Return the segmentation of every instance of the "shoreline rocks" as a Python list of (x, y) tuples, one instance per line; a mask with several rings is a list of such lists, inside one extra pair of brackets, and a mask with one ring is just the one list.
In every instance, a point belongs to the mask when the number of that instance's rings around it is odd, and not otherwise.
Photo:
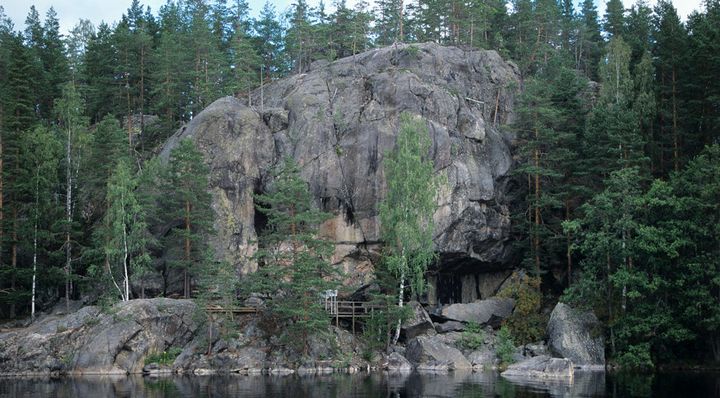
[(588, 370), (605, 370), (605, 348), (601, 324), (592, 312), (584, 312), (576, 310), (563, 303), (558, 303), (552, 312), (548, 324), (548, 345), (552, 353), (558, 356), (570, 359), (576, 367)]
[(501, 375), (505, 377), (549, 379), (556, 379), (572, 381), (574, 374), (574, 367), (571, 360), (563, 358), (552, 358), (545, 355), (541, 355), (510, 365)]

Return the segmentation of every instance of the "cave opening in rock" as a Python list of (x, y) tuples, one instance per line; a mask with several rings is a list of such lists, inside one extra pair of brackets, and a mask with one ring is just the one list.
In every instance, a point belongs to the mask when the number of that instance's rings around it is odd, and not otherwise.
[(259, 203), (257, 200), (257, 196), (262, 194), (265, 192), (258, 186), (256, 186), (253, 193), (253, 201), (254, 215), (253, 222), (256, 236), (261, 236), (268, 227), (268, 218), (264, 212), (258, 210)]
[(496, 264), (491, 264), (474, 259), (467, 256), (445, 256), (441, 255), (436, 266), (429, 271), (427, 277), (428, 284), (427, 303), (432, 307), (440, 307), (444, 305), (459, 303), (469, 303), (474, 301), (491, 297), (497, 294), (503, 283), (512, 272)]

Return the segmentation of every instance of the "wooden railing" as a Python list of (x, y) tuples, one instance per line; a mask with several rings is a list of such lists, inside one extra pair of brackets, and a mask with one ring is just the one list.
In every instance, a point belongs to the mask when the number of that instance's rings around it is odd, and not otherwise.
[[(331, 317), (335, 319), (336, 325), (339, 325), (339, 318), (350, 319), (353, 333), (355, 332), (356, 319), (371, 317), (374, 312), (385, 309), (383, 305), (374, 304), (369, 302), (357, 301), (344, 301), (327, 299), (324, 302), (325, 309)], [(260, 311), (257, 307), (231, 307), (209, 306), (205, 310), (210, 313), (239, 314), (254, 314)]]

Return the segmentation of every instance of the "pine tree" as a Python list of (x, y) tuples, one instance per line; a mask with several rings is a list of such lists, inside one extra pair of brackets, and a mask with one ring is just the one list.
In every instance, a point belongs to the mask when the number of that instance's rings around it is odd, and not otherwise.
[(307, 184), (300, 177), (300, 168), (291, 158), (284, 158), (273, 171), (273, 184), (268, 192), (256, 196), (257, 210), (265, 214), (268, 220), (266, 232), (259, 236), (259, 247), (254, 259), (259, 262), (258, 270), (243, 281), (243, 290), (247, 293), (253, 292), (263, 294), (270, 316), (276, 320), (283, 331), (282, 338), (292, 346), (307, 355), (309, 351), (309, 338), (324, 335), (329, 325), (329, 318), (322, 301), (322, 294), (328, 290), (337, 288), (338, 272), (329, 262), (334, 246), (328, 241), (317, 236), (319, 225), (332, 216), (314, 208)]
[(187, 35), (179, 6), (173, 3), (168, 3), (161, 8), (159, 17), (161, 29), (159, 42), (151, 57), (151, 62), (153, 69), (150, 74), (152, 88), (150, 93), (152, 105), (150, 108), (160, 116), (163, 129), (173, 131), (181, 122), (189, 120), (185, 112), (189, 101), (187, 89), (188, 72), (186, 66), (189, 62), (187, 52), (183, 50)]
[(67, 59), (65, 53), (65, 48), (60, 31), (58, 16), (52, 7), (47, 12), (43, 28), (42, 48), (40, 55), (45, 76), (44, 81), (47, 85), (42, 87), (40, 106), (40, 115), (49, 119), (52, 115), (53, 101), (61, 96), (63, 85), (70, 80), (70, 74)]
[(581, 24), (579, 32), (579, 41), (580, 43), (578, 53), (575, 57), (578, 69), (583, 71), (588, 78), (597, 82), (598, 76), (597, 68), (600, 62), (604, 42), (601, 35), (601, 31), (598, 19), (598, 14), (593, 0), (583, 0), (580, 14)]
[(288, 70), (283, 53), (283, 29), (277, 17), (274, 5), (271, 2), (267, 1), (260, 12), (259, 18), (253, 22), (257, 52), (263, 60), (260, 66), (262, 76), (261, 81), (270, 80), (281, 76)]
[[(433, 249), (433, 215), (437, 206), (436, 197), (440, 182), (434, 175), (433, 162), (428, 157), (430, 142), (424, 120), (403, 112), (401, 115), (396, 147), (383, 161), (387, 184), (387, 193), (380, 205), (381, 236), (386, 245), (387, 252), (384, 259), (389, 271), (397, 277), (399, 282), (398, 299), (398, 306), (403, 307), (406, 285), (410, 288), (411, 294), (420, 295), (424, 290), (424, 278), (427, 267), (434, 261), (436, 255)], [(395, 344), (399, 337), (400, 323), (398, 323), (393, 340)]]
[(190, 298), (192, 291), (192, 277), (197, 269), (202, 268), (207, 258), (206, 253), (208, 235), (212, 233), (213, 212), (210, 206), (210, 195), (208, 191), (208, 168), (205, 164), (202, 155), (195, 147), (192, 141), (184, 138), (171, 152), (168, 165), (168, 175), (162, 190), (161, 205), (164, 210), (163, 219), (168, 223), (180, 225), (170, 232), (165, 244), (169, 245), (178, 244), (182, 247), (182, 255), (180, 259), (172, 261), (170, 265), (181, 270), (183, 274), (183, 294), (185, 298)]
[[(680, 92), (682, 83), (681, 70), (687, 62), (685, 54), (687, 46), (687, 34), (672, 3), (662, 0), (655, 7), (656, 19), (655, 36), (656, 46), (653, 52), (656, 63), (656, 70), (660, 77), (658, 109), (660, 118), (659, 133), (664, 146), (669, 152), (673, 170), (678, 172), (683, 161), (681, 150), (682, 145), (681, 118), (682, 108)], [(665, 157), (663, 156), (660, 163), (661, 173), (664, 169)]]
[(623, 34), (624, 30), (624, 6), (622, 0), (608, 0), (606, 4), (606, 10), (603, 22), (603, 28), (610, 38), (614, 38)]

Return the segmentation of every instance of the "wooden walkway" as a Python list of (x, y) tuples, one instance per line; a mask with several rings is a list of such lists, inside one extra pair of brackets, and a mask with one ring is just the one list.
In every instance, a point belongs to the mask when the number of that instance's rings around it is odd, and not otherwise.
[[(386, 309), (384, 306), (361, 301), (350, 301), (330, 300), (324, 300), (324, 307), (330, 317), (334, 318), (337, 326), (340, 319), (350, 319), (353, 333), (355, 333), (355, 329), (356, 319), (359, 319), (371, 317), (374, 311)], [(257, 314), (261, 309), (254, 307), (249, 307), (245, 306), (228, 308), (217, 306), (207, 306), (206, 311), (210, 313), (237, 314)]]

